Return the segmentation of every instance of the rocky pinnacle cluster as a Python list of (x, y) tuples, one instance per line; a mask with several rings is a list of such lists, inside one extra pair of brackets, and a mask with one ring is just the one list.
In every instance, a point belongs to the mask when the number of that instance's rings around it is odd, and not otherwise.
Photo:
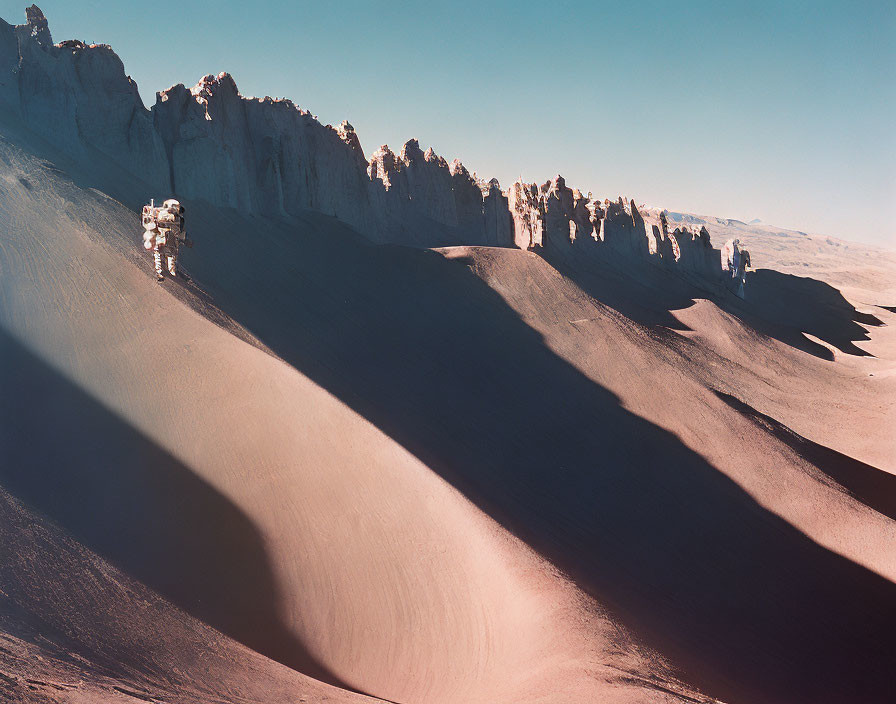
[(707, 230), (671, 229), (662, 211), (636, 207), (634, 201), (598, 199), (568, 187), (560, 175), (541, 185), (518, 182), (503, 191), (497, 180), (483, 181), (457, 160), (450, 164), (430, 148), (424, 152), (413, 138), (397, 154), (384, 145), (366, 158), (354, 129), (347, 121), (333, 128), (286, 99), (243, 97), (229, 73), (206, 76), (191, 90), (180, 84), (158, 93), (155, 105), (147, 110), (118, 56), (109, 47), (70, 40), (54, 45), (46, 18), (35, 5), (27, 9), (25, 25), (12, 26), (0, 20), (0, 107), (18, 116), (35, 132), (76, 159), (90, 160), (97, 152), (141, 179), (157, 194), (176, 194), (181, 200), (202, 199), (214, 205), (275, 217), (295, 215), (309, 208), (341, 219), (375, 242), (420, 246), (477, 245), (542, 249), (556, 255), (652, 261), (704, 280), (721, 278), (719, 251), (712, 247)]

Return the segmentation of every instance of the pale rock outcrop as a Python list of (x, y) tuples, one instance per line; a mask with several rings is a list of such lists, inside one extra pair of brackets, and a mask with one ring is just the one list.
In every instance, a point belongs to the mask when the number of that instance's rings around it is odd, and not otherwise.
[(483, 231), (485, 245), (500, 247), (514, 247), (513, 224), (509, 208), (508, 197), (501, 191), (499, 182), (495, 179), (491, 179), (484, 192), (483, 203), (484, 226)]
[(228, 74), (218, 76), (206, 76), (190, 90), (179, 84), (158, 94), (153, 114), (160, 132), (166, 137), (165, 146), (170, 162), (172, 189), (183, 198), (201, 198), (217, 205), (229, 205), (240, 210), (251, 210), (258, 205), (253, 181), (259, 174), (243, 167), (255, 159), (249, 137), (244, 105), (236, 100), (238, 96), (235, 84)]
[(604, 241), (607, 246), (616, 250), (619, 254), (629, 257), (642, 256), (649, 251), (643, 220), (638, 212), (631, 209), (631, 204), (626, 202), (621, 195), (617, 201), (607, 202), (606, 207), (606, 216), (604, 224)]
[(680, 255), (678, 262), (680, 267), (688, 274), (698, 278), (706, 278), (711, 276), (713, 272), (722, 270), (721, 260), (719, 250), (713, 250), (709, 232), (705, 226), (701, 226), (698, 231), (696, 227), (682, 226), (675, 229), (672, 233), (677, 242)]
[(459, 223), (451, 187), (451, 175), (446, 160), (437, 155), (431, 147), (424, 153), (420, 148), (417, 139), (411, 139), (405, 143), (400, 156), (407, 182), (407, 188), (412, 208), (422, 215), (442, 224), (454, 227)]
[(603, 220), (606, 214), (605, 210), (602, 208), (599, 200), (593, 198), (591, 191), (588, 195), (589, 202), (585, 205), (588, 211), (589, 219), (592, 229), (592, 235), (595, 242), (603, 243), (602, 226)]
[(597, 244), (597, 235), (595, 231), (595, 210), (591, 200), (591, 193), (585, 196), (577, 189), (573, 189), (573, 206), (571, 231), (573, 235), (573, 245), (576, 249), (586, 252), (593, 251)]
[(411, 210), (409, 187), (406, 174), (402, 172), (403, 161), (386, 145), (382, 145), (371, 156), (367, 172), (369, 179), (367, 190), (369, 200), (372, 206), (373, 220), (363, 232), (379, 241), (403, 241), (416, 244), (417, 228), (410, 222)]
[(544, 206), (537, 187), (533, 184), (526, 184), (520, 180), (514, 183), (508, 191), (508, 199), (512, 217), (513, 237), (514, 246), (524, 249), (528, 249), (542, 246), (544, 238)]
[(337, 133), (342, 141), (350, 147), (355, 156), (359, 167), (366, 170), (367, 166), (360, 140), (351, 124), (347, 120), (343, 120), (336, 129)]
[(506, 198), (496, 181), (483, 184), (457, 160), (450, 165), (431, 148), (423, 153), (416, 138), (407, 141), (397, 157), (385, 144), (372, 154), (367, 170), (372, 186), (370, 198), (379, 217), (381, 237), (386, 240), (425, 244), (420, 237), (429, 233), (430, 244), (458, 244), (512, 246), (512, 226)]
[(472, 237), (480, 237), (484, 231), (484, 225), (482, 225), (480, 215), (484, 210), (483, 192), (476, 180), (459, 160), (455, 159), (449, 166), (449, 173), (451, 177), (451, 188), (458, 220), (459, 227), (464, 231), (472, 233)]
[(233, 207), (252, 212), (279, 214), (296, 214), (304, 209), (319, 210), (357, 226), (369, 220), (370, 210), (367, 198), (367, 180), (360, 166), (360, 145), (350, 126), (338, 130), (323, 125), (288, 100), (243, 98), (229, 73), (206, 76), (189, 91), (180, 84), (158, 94), (153, 116), (157, 130), (163, 137), (174, 191), (185, 198), (202, 198), (216, 205)]
[(638, 207), (634, 201), (599, 199), (568, 186), (561, 175), (540, 186), (519, 181), (503, 192), (497, 180), (483, 181), (456, 160), (450, 164), (430, 147), (424, 152), (415, 138), (407, 141), (397, 155), (385, 144), (366, 158), (354, 128), (345, 120), (336, 128), (323, 124), (289, 100), (243, 97), (229, 73), (205, 76), (191, 90), (179, 84), (157, 94), (156, 104), (148, 111), (119, 59), (109, 47), (72, 40), (53, 45), (47, 20), (36, 5), (26, 9), (26, 24), (14, 27), (0, 20), (0, 114), (14, 115), (46, 140), (86, 165), (98, 153), (141, 178), (157, 196), (174, 194), (183, 199), (201, 199), (220, 207), (288, 218), (310, 209), (340, 218), (372, 240), (417, 246), (474, 245), (543, 249), (547, 254), (635, 266), (658, 265), (703, 283), (721, 281), (720, 253), (712, 247), (707, 229), (693, 230), (683, 223), (671, 232), (665, 211)]
[(575, 232), (575, 226), (573, 221), (574, 205), (574, 198), (572, 190), (566, 186), (565, 179), (559, 175), (550, 182), (541, 187), (544, 194), (545, 227), (543, 241), (543, 245), (546, 249), (566, 252), (570, 249)]
[(395, 155), (387, 145), (383, 145), (372, 153), (368, 169), (368, 175), (371, 181), (379, 180), (386, 191), (390, 190), (392, 186), (391, 174), (397, 171), (397, 163)]
[(117, 55), (107, 45), (88, 45), (76, 40), (53, 45), (47, 21), (38, 7), (33, 5), (26, 10), (27, 23), (12, 28), (4, 22), (0, 27), (0, 99), (5, 109), (20, 117), (31, 128), (52, 144), (79, 158), (90, 158), (90, 149), (96, 149), (116, 163), (152, 184), (164, 183), (166, 178), (162, 145), (133, 80), (125, 74), (124, 67)]
[(680, 259), (680, 250), (677, 238), (673, 237), (669, 227), (667, 216), (665, 211), (659, 212), (660, 230), (660, 241), (657, 246), (657, 250), (663, 262), (670, 266), (675, 263)]
[(670, 232), (666, 211), (637, 206), (633, 200), (626, 201), (623, 197), (600, 200), (566, 185), (565, 179), (560, 175), (540, 186), (519, 181), (513, 184), (505, 193), (511, 215), (513, 246), (528, 249), (542, 249), (550, 255), (584, 260), (593, 259), (627, 266), (658, 265), (705, 285), (718, 283), (721, 279), (720, 253), (711, 246), (709, 234), (705, 227), (698, 231), (681, 226)]

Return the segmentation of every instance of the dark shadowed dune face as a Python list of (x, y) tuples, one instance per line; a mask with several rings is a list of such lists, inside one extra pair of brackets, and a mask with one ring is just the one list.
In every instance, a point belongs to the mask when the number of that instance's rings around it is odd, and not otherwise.
[[(869, 354), (853, 343), (870, 339), (865, 326), (878, 326), (882, 322), (873, 315), (859, 312), (833, 287), (821, 281), (782, 273), (769, 269), (760, 269), (748, 275), (749, 296), (742, 307), (749, 316), (747, 320), (761, 331), (777, 337), (799, 349), (830, 359), (830, 352), (800, 337), (799, 333), (809, 333), (845, 353), (862, 356)], [(765, 327), (759, 321), (765, 321), (774, 327)]]
[(52, 519), (73, 536), (187, 612), (254, 649), (314, 677), (338, 685), (344, 684), (318, 664), (281, 622), (277, 612), (280, 599), (262, 539), (250, 520), (232, 503), (175, 458), (24, 349), (4, 332), (0, 332), (0, 384), (8, 401), (0, 406), (0, 456), (0, 483), (23, 502)]
[(721, 308), (743, 319), (748, 325), (762, 334), (781, 341), (797, 349), (827, 360), (833, 360), (833, 354), (828, 348), (806, 337), (803, 333), (808, 333), (847, 354), (864, 356), (869, 353), (853, 343), (870, 339), (865, 326), (878, 327), (882, 322), (872, 314), (857, 311), (837, 289), (819, 280), (763, 269), (748, 272), (745, 300), (719, 289), (701, 288), (669, 271), (623, 261), (616, 264), (577, 262), (575, 258), (548, 253), (543, 255), (553, 267), (575, 282), (582, 290), (631, 319), (648, 326), (660, 326), (675, 330), (687, 328), (669, 312), (689, 307), (696, 298), (710, 298)]
[[(190, 352), (205, 317), (283, 360), (359, 414), (556, 566), (667, 665), (639, 664), (655, 678), (669, 666), (687, 685), (726, 701), (787, 702), (877, 701), (889, 689), (887, 637), (896, 625), (894, 583), (820, 544), (761, 503), (722, 470), (668, 429), (646, 419), (596, 378), (625, 374), (621, 388), (649, 389), (658, 403), (681, 403), (688, 414), (705, 413), (697, 385), (674, 386), (670, 378), (681, 338), (695, 330), (675, 316), (693, 306), (698, 290), (663, 277), (633, 280), (624, 270), (572, 271), (528, 253), (498, 250), (436, 251), (373, 245), (337, 220), (313, 212), (281, 222), (187, 202), (195, 248), (183, 256), (188, 281), (158, 288), (138, 250), (127, 210), (89, 194), (89, 208), (66, 213), (84, 249), (71, 248), (72, 266), (40, 242), (51, 230), (16, 236), (17, 248), (4, 248), (6, 270), (22, 262), (43, 299), (21, 298), (7, 276), (4, 318), (20, 339), (60, 318), (39, 262), (56, 272), (85, 271), (106, 300), (132, 317), (103, 313), (111, 322), (149, 320), (140, 337), (90, 324), (89, 345), (114, 334), (123, 348), (100, 353), (135, 378), (154, 355)], [(317, 630), (301, 627), (317, 609), (363, 609), (334, 589), (324, 607), (306, 600), (302, 585), (328, 582), (346, 545), (331, 542), (307, 581), (291, 565), (308, 549), (300, 518), (314, 506), (278, 502), (275, 496), (309, 477), (303, 456), (274, 473), (265, 458), (275, 448), (245, 436), (254, 460), (226, 468), (241, 478), (224, 493), (209, 481), (221, 481), (212, 465), (201, 475), (166, 448), (194, 458), (196, 445), (210, 451), (209, 407), (190, 402), (194, 390), (163, 385), (165, 394), (178, 393), (176, 424), (157, 428), (165, 448), (34, 357), (10, 336), (3, 339), (4, 412), (2, 486), (89, 547), (190, 614), (264, 654), (311, 676), (394, 699), (432, 700), (396, 673), (408, 666), (356, 653), (384, 651), (396, 632), (367, 629), (348, 652), (334, 648)], [(797, 348), (795, 321), (806, 312), (806, 331), (838, 347), (858, 334), (855, 309), (825, 284), (758, 273), (758, 285), (798, 291), (777, 311), (761, 306), (761, 296), (731, 307), (747, 323), (756, 310), (776, 327), (765, 336)], [(875, 511), (887, 510), (868, 471), (806, 440), (790, 442), (780, 429), (765, 425), (756, 435), (787, 446)], [(83, 197), (79, 186), (31, 164), (18, 198), (51, 184), (62, 204)], [(196, 398), (215, 399), (214, 383), (257, 370), (215, 359), (215, 382), (193, 367)], [(476, 677), (441, 660), (433, 675), (468, 682), (465, 696), (480, 701), (516, 700), (516, 696), (475, 689)], [(101, 352), (79, 347), (52, 351), (57, 365), (83, 377), (83, 362)], [(718, 402), (707, 421), (720, 432), (744, 409)], [(314, 457), (340, 476), (339, 444)], [(237, 439), (254, 425), (247, 415), (234, 415), (227, 434)], [(378, 561), (401, 579), (409, 566), (389, 556), (391, 546)], [(123, 272), (98, 270), (87, 255), (118, 264)], [(592, 681), (572, 669), (563, 686)], [(291, 420), (252, 405), (275, 425)], [(130, 413), (152, 426), (152, 414), (130, 406)], [(498, 645), (512, 641), (510, 630), (489, 635)], [(417, 628), (427, 620), (421, 601), (413, 618)], [(437, 651), (445, 645), (436, 635), (421, 645)], [(374, 580), (360, 583), (361, 595), (379, 589)], [(62, 326), (45, 334), (78, 337)], [(396, 483), (378, 501), (401, 495)], [(459, 620), (470, 604), (451, 604)], [(385, 610), (386, 594), (367, 613)], [(248, 499), (268, 490), (267, 504)], [(401, 535), (398, 521), (382, 533)], [(569, 329), (564, 347), (553, 336)], [(21, 200), (7, 211), (21, 218)], [(415, 503), (400, 510), (411, 521)], [(141, 309), (141, 299), (164, 307)]]
[[(436, 251), (372, 245), (334, 219), (311, 212), (287, 222), (248, 216), (187, 202), (196, 247), (183, 257), (189, 280), (164, 289), (222, 327), (273, 353), (353, 409), (457, 488), (472, 502), (566, 573), (651, 651), (662, 654), (679, 679), (724, 701), (791, 702), (875, 701), (889, 688), (887, 638), (895, 625), (893, 583), (824, 547), (771, 511), (670, 431), (638, 415), (579, 366), (597, 357), (610, 370), (633, 368), (630, 386), (652, 388), (657, 400), (672, 392), (663, 380), (680, 335), (692, 331), (672, 314), (693, 304), (694, 290), (681, 282), (663, 289), (663, 277), (631, 281), (623, 270), (573, 272), (523, 252), (498, 255), (498, 250)], [(225, 495), (166, 450), (4, 335), (2, 385), (14, 402), (4, 404), (2, 486), (120, 568), (191, 614), (271, 658), (330, 682), (367, 690), (365, 675), (296, 625), (295, 605), (304, 603), (299, 581), (282, 570), (302, 541), (269, 544), (259, 534), (263, 513), (248, 514), (234, 503), (260, 486), (250, 470), (235, 494)], [(885, 484), (862, 464), (766, 423), (762, 428), (869, 506), (886, 513)], [(799, 306), (821, 305), (809, 329), (828, 342), (854, 336), (854, 308), (816, 282), (795, 286), (817, 286), (823, 295), (796, 297), (775, 320), (784, 328)], [(91, 244), (150, 275), (148, 263), (132, 255), (135, 237), (124, 222)], [(198, 406), (162, 436), (177, 447), (206, 442), (205, 408)], [(561, 356), (556, 342), (534, 328), (534, 321), (575, 330)], [(278, 528), (292, 534), (293, 512), (274, 507)], [(99, 231), (104, 219), (94, 209), (81, 226)], [(384, 642), (374, 633), (363, 639), (368, 648)], [(535, 311), (524, 319), (510, 301)], [(14, 304), (10, 321), (21, 329)], [(336, 566), (323, 564), (320, 579)]]
[(769, 431), (801, 455), (815, 467), (831, 477), (835, 482), (868, 506), (896, 521), (896, 476), (802, 437), (776, 420), (755, 410), (747, 404), (728, 394), (717, 391), (715, 393), (726, 403)]
[[(203, 214), (201, 226), (216, 250), (190, 262), (197, 279), (205, 281), (218, 303), (283, 358), (336, 394), (464, 491), (466, 495), (547, 556), (636, 628), (639, 636), (668, 656), (706, 690), (731, 701), (835, 701), (860, 693), (868, 702), (888, 687), (884, 673), (891, 655), (879, 646), (893, 625), (893, 584), (821, 548), (757, 504), (738, 487), (668, 433), (622, 409), (617, 399), (546, 348), (541, 339), (472, 271), (475, 261), (401, 248), (367, 246), (350, 235), (335, 236), (309, 214), (308, 224), (291, 231), (272, 225), (253, 228), (255, 247), (238, 258), (226, 252), (239, 244), (218, 236), (213, 213)], [(826, 332), (849, 335), (852, 328), (817, 315)], [(842, 599), (845, 593), (864, 593), (862, 601)], [(267, 255), (271, 250), (282, 253), (274, 262)], [(855, 657), (844, 665), (843, 651)]]
[[(351, 126), (325, 127), (287, 101), (244, 101), (228, 74), (203, 78), (195, 93), (175, 85), (149, 114), (110, 49), (71, 43), (53, 47), (36, 7), (28, 15), (41, 26), (1, 27), (0, 84), (0, 650), (0, 696), (15, 701), (101, 701), (228, 702), (363, 701), (360, 692), (404, 704), (566, 704), (719, 701), (758, 704), (871, 704), (892, 699), (896, 621), (896, 491), (887, 451), (896, 387), (892, 300), (856, 300), (828, 282), (763, 268), (748, 272), (744, 299), (734, 295), (707, 234), (689, 230), (651, 240), (634, 201), (592, 208), (559, 177), (547, 183), (513, 214), (507, 195), (409, 141), (400, 157), (382, 148), (367, 165)], [(195, 248), (181, 252), (181, 276), (158, 283), (140, 239), (138, 208), (178, 188)], [(538, 252), (513, 248), (522, 219), (540, 231)], [(105, 81), (81, 83), (91, 56)], [(103, 111), (110, 90), (127, 110)], [(734, 232), (750, 227), (737, 220), (717, 221)], [(421, 248), (460, 242), (504, 245)]]

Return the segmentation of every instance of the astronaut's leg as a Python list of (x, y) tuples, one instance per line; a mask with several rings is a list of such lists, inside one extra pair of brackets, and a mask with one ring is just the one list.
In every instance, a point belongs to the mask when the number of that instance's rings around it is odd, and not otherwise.
[(164, 278), (163, 274), (162, 261), (162, 254), (158, 247), (153, 250), (154, 265), (157, 277), (160, 281)]

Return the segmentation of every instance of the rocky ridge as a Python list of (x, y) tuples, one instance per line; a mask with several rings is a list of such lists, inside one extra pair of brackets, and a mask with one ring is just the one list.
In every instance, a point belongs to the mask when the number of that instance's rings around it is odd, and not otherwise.
[(705, 283), (722, 281), (719, 250), (712, 247), (708, 231), (679, 224), (672, 230), (663, 211), (638, 208), (633, 200), (600, 200), (567, 186), (561, 175), (541, 185), (518, 182), (503, 191), (497, 180), (483, 181), (456, 160), (450, 164), (430, 148), (424, 152), (415, 138), (405, 143), (398, 155), (384, 144), (366, 158), (354, 128), (346, 121), (335, 127), (325, 125), (287, 99), (243, 97), (230, 74), (207, 75), (189, 90), (181, 83), (158, 93), (155, 105), (147, 110), (118, 56), (107, 45), (88, 45), (75, 39), (54, 44), (44, 14), (34, 4), (26, 10), (26, 24), (14, 26), (0, 20), (0, 108), (21, 118), (31, 129), (76, 159), (88, 159), (97, 151), (145, 181), (156, 192), (261, 214), (289, 216), (311, 209), (339, 218), (376, 242), (419, 246), (478, 245), (542, 249), (554, 255), (654, 263)]

